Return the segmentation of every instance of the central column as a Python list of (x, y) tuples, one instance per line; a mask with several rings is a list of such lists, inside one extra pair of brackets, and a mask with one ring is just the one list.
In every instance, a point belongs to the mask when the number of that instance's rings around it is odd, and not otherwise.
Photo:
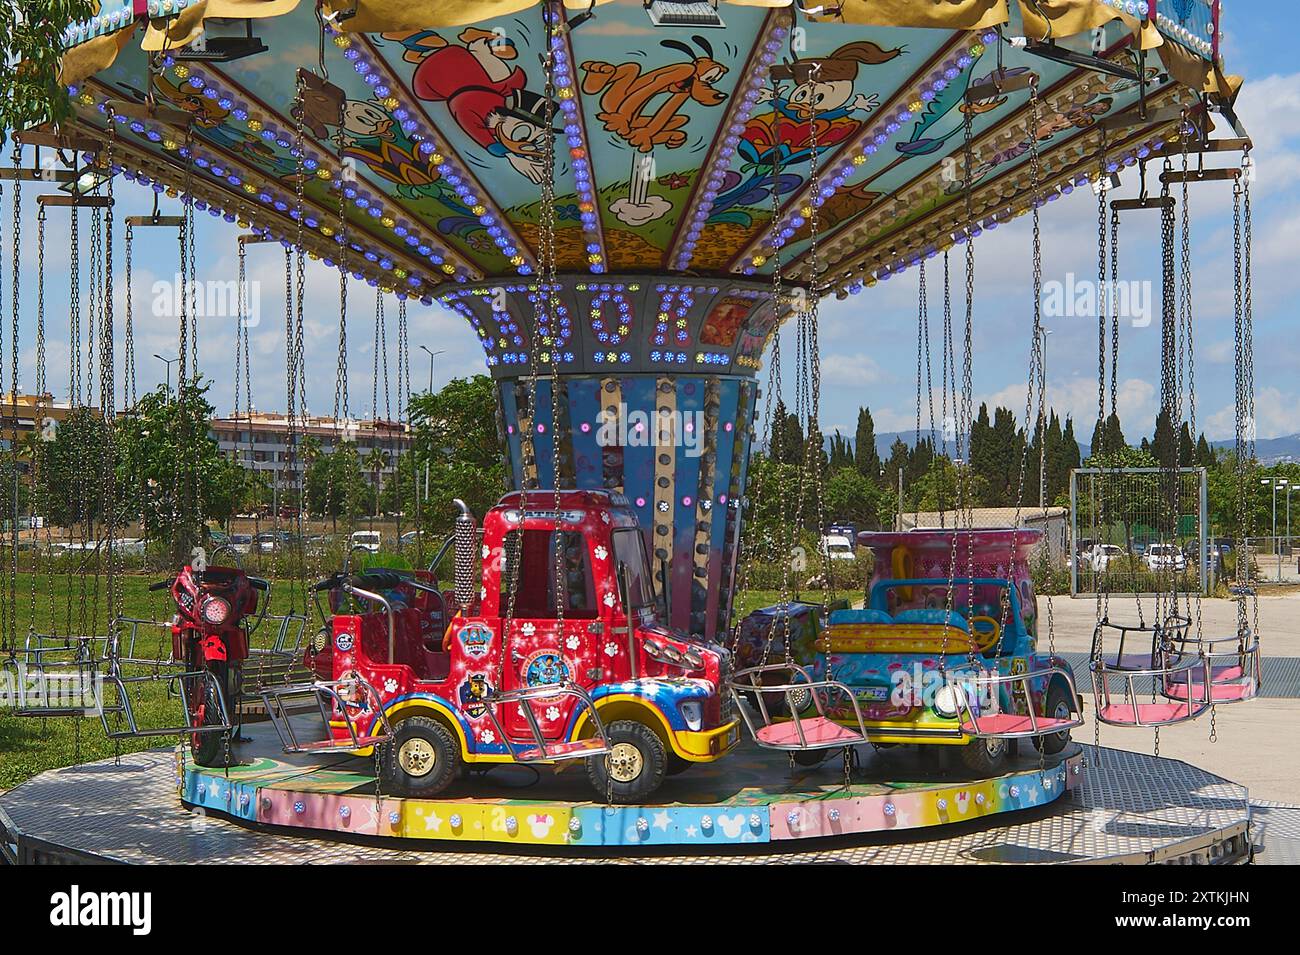
[[(536, 326), (537, 282), (496, 283), (461, 287), (440, 297), (441, 303), (463, 315), (475, 329), (498, 387), (500, 440), (507, 449), (510, 477), (515, 489), (552, 489), (557, 457), (561, 486), (622, 493), (639, 518), (661, 585), (667, 567), (671, 624), (703, 638), (722, 638), (730, 614), (747, 468), (759, 394), (755, 377), (765, 347), (778, 323), (768, 283), (627, 275), (558, 277), (553, 315), (543, 318), (533, 394), (531, 334)], [(522, 434), (533, 436), (531, 455)], [(552, 363), (559, 390), (553, 394)]]

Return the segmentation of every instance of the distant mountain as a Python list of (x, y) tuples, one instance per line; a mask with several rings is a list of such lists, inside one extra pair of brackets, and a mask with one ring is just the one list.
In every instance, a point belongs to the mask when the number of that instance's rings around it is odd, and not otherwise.
[[(1266, 465), (1281, 462), (1300, 460), (1300, 433), (1285, 436), (1256, 440), (1256, 451), (1259, 462)], [(1235, 443), (1233, 439), (1211, 442), (1215, 449), (1232, 449)]]

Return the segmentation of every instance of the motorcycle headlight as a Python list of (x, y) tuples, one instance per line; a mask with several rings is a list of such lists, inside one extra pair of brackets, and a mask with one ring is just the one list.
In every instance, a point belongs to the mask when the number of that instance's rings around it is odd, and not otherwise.
[(201, 616), (206, 623), (216, 626), (223, 624), (229, 616), (231, 608), (229, 602), (223, 598), (215, 596), (209, 596), (201, 606)]
[(328, 627), (322, 627), (315, 633), (310, 642), (309, 647), (312, 653), (316, 654), (320, 654), (330, 645), (332, 633)]

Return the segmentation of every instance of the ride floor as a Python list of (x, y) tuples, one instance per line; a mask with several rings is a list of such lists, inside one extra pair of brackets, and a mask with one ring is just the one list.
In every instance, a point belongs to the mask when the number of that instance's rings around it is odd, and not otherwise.
[(1076, 747), (1041, 768), (1036, 752), (1013, 761), (1000, 777), (967, 780), (908, 750), (865, 751), (847, 790), (839, 756), (814, 769), (791, 769), (784, 755), (746, 745), (724, 760), (669, 778), (652, 806), (606, 806), (594, 801), (582, 770), (504, 766), (464, 779), (438, 799), (401, 799), (375, 791), (372, 760), (340, 756), (285, 755), (268, 725), (247, 726), (231, 770), (201, 769), (168, 749), (46, 772), (0, 797), (0, 834), (15, 860), (157, 862), (540, 861), (614, 859), (646, 861), (827, 861), (901, 863), (936, 862), (1087, 862), (1237, 861), (1249, 854), (1250, 809), (1245, 788), (1183, 762), (1104, 748)]

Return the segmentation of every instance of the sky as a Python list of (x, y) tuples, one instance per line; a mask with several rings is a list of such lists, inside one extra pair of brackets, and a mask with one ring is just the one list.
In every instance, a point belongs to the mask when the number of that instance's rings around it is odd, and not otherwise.
[[(1300, 256), (1300, 77), (1286, 32), (1277, 28), (1282, 2), (1237, 2), (1225, 5), (1225, 57), (1229, 70), (1246, 78), (1236, 108), (1254, 142), (1254, 294), (1258, 437), (1267, 438), (1299, 432), (1300, 385), (1294, 370), (1300, 367)], [(871, 407), (878, 431), (909, 430), (916, 424), (916, 268), (843, 301), (825, 300), (820, 309), (823, 429), (852, 435), (859, 405)], [(974, 400), (1009, 406), (1020, 416), (1025, 408), (1032, 310), (1030, 217), (1026, 216), (982, 236), (976, 245), (975, 348), (972, 361)], [(1195, 186), (1191, 194), (1197, 425), (1212, 441), (1233, 437), (1232, 231), (1230, 185)], [(166, 365), (152, 355), (175, 356), (178, 336), (170, 295), (155, 293), (155, 283), (175, 283), (177, 248), (170, 230), (137, 230), (133, 294), (140, 391), (162, 384)], [(284, 409), (284, 254), (279, 245), (255, 245), (248, 250), (248, 279), (256, 284), (259, 323), (250, 332), (254, 406), (265, 411)], [(1046, 317), (1049, 404), (1075, 419), (1077, 435), (1086, 442), (1096, 416), (1096, 319), (1085, 317)], [(1096, 199), (1087, 188), (1044, 207), (1042, 222), (1043, 281), (1047, 283), (1091, 278), (1096, 272)], [(462, 317), (412, 301), (409, 312), (413, 381), (418, 389), (428, 385), (430, 361), (419, 345), (437, 351), (436, 384), (485, 370), (480, 346)], [(334, 403), (338, 274), (308, 261), (306, 302), (307, 398), (312, 413), (329, 413)], [(1121, 330), (1119, 405), (1126, 436), (1135, 443), (1153, 428), (1159, 388), (1159, 304), (1154, 321), (1144, 328), (1125, 323)], [(67, 397), (67, 212), (54, 210), (47, 225), (47, 377), (55, 397)], [(352, 281), (348, 312), (350, 412), (370, 415), (373, 376), (375, 292), (363, 283)], [(199, 320), (199, 366), (214, 383), (209, 395), (219, 414), (230, 413), (234, 396), (235, 328), (229, 318)], [(36, 221), (29, 185), (22, 253), (24, 284), (20, 328), (20, 390), (32, 390), (36, 380), (35, 307)], [(200, 213), (196, 241), (201, 279), (232, 280), (237, 276), (236, 227)], [(1155, 214), (1125, 219), (1120, 277), (1139, 280), (1159, 277)], [(126, 182), (118, 183), (117, 322), (122, 320), (121, 216), (150, 212), (153, 194)], [(935, 259), (928, 274), (934, 377), (938, 388), (941, 262)], [(390, 380), (396, 386), (396, 302), (387, 302)], [(9, 254), (5, 248), (2, 287), (8, 355)], [(1119, 196), (1137, 195), (1137, 169), (1128, 169)], [(954, 290), (963, 284), (961, 250), (952, 256)], [(1207, 165), (1226, 164), (1227, 156), (1210, 155)]]

